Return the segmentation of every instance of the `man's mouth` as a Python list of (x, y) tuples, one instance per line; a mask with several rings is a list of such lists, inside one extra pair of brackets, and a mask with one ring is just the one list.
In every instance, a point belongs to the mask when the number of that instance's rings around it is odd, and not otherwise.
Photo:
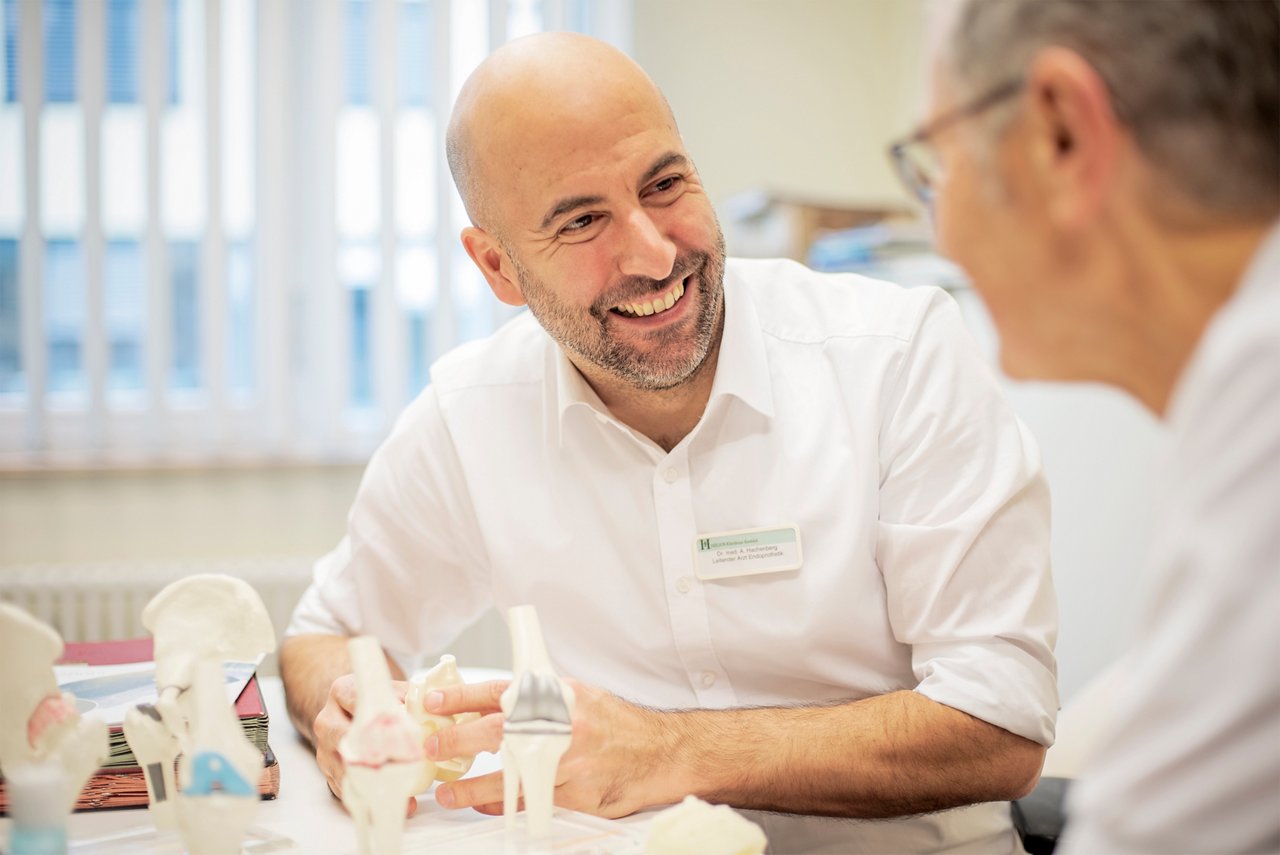
[(678, 281), (665, 292), (647, 301), (628, 302), (611, 307), (612, 311), (627, 317), (639, 317), (663, 313), (673, 307), (684, 296), (687, 278)]

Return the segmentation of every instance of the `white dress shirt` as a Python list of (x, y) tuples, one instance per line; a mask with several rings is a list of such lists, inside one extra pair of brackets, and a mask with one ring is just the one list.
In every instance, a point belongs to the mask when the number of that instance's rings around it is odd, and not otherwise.
[[(1034, 441), (1011, 412), (947, 294), (935, 289), (906, 290), (862, 277), (819, 275), (793, 262), (730, 260), (725, 279), (726, 323), (710, 400), (696, 428), (669, 452), (616, 420), (530, 315), (519, 316), (488, 339), (461, 347), (434, 365), (431, 386), (412, 404), (371, 462), (351, 512), (348, 537), (319, 565), (288, 632), (371, 633), (401, 659), (444, 647), (488, 606), (536, 605), (550, 652), (560, 672), (653, 707), (716, 708), (857, 699), (908, 688), (1045, 745), (1051, 743), (1057, 706), (1055, 666), (1056, 605), (1049, 574), (1049, 497)], [(776, 851), (1008, 851), (1015, 846), (1005, 802), (902, 820), (857, 823), (805, 817), (811, 836), (796, 836), (787, 817), (765, 818)], [(703, 581), (694, 570), (693, 545), (701, 535), (785, 524), (798, 525), (804, 560), (799, 570)]]
[(1167, 418), (1173, 437), (1151, 554), (1152, 590), (1137, 635), (1138, 641), (1124, 663), (1125, 686), (1114, 704), (1114, 723), (1071, 794), (1065, 852), (1280, 852), (1280, 577), (1280, 225), (1259, 250), (1235, 295), (1211, 322), (1174, 391)]

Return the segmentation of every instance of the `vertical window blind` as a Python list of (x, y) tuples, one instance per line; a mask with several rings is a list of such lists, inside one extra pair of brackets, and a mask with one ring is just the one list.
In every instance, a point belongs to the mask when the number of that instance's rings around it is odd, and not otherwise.
[(0, 467), (357, 458), (367, 455), (405, 404), (427, 384), (432, 360), (460, 342), (489, 333), (512, 312), (493, 298), (456, 240), (466, 220), (443, 159), (443, 136), (449, 108), (463, 80), (488, 51), (511, 38), (546, 29), (582, 30), (629, 49), (630, 0), (94, 0), (0, 0)]

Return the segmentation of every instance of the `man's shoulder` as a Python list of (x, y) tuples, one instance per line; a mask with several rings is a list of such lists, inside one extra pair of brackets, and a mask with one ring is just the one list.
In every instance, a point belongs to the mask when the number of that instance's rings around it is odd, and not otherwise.
[(431, 383), (439, 397), (475, 388), (533, 384), (541, 382), (545, 371), (547, 348), (551, 346), (549, 337), (529, 312), (525, 311), (513, 318), (488, 337), (462, 344), (443, 355), (431, 367)]
[(729, 286), (749, 296), (756, 308), (763, 332), (774, 337), (799, 342), (819, 342), (837, 338), (880, 337), (906, 342), (912, 339), (930, 307), (948, 299), (944, 291), (931, 287), (905, 288), (896, 284), (851, 273), (830, 273), (818, 272), (790, 259), (734, 259), (728, 261), (726, 277)]

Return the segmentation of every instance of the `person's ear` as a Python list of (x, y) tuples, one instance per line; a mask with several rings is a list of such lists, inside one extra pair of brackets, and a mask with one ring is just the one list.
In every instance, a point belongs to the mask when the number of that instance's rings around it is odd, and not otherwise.
[(1071, 231), (1092, 223), (1106, 202), (1117, 174), (1123, 134), (1113, 111), (1110, 93), (1098, 72), (1076, 52), (1060, 47), (1043, 49), (1035, 58), (1027, 73), (1032, 135), (1031, 170), (1036, 189), (1043, 199), (1048, 217), (1060, 227)]
[(470, 226), (462, 230), (460, 237), (465, 250), (484, 276), (495, 296), (504, 303), (514, 306), (523, 306), (526, 302), (513, 264), (501, 244), (494, 236), (482, 229), (474, 226)]

